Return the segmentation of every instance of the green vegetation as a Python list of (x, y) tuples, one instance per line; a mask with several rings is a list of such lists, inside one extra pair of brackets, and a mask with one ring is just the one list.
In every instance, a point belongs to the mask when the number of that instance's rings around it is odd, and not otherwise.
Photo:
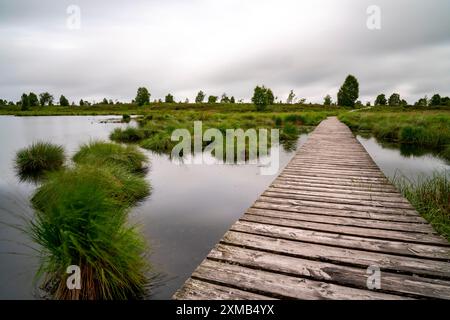
[(131, 143), (138, 142), (146, 137), (143, 131), (138, 129), (139, 128), (131, 127), (127, 127), (126, 129), (116, 128), (110, 135), (110, 139), (114, 141), (126, 143)]
[(142, 172), (145, 167), (146, 159), (145, 155), (140, 152), (136, 147), (131, 145), (123, 146), (117, 144), (98, 141), (95, 141), (81, 146), (79, 151), (73, 156), (73, 161), (78, 164), (86, 164), (101, 167), (105, 165), (110, 165), (119, 166), (124, 168), (131, 172)]
[(319, 123), (328, 116), (337, 114), (337, 111), (330, 111), (279, 113), (241, 112), (242, 113), (231, 112), (210, 112), (188, 111), (167, 111), (162, 114), (159, 112), (150, 112), (144, 117), (139, 120), (139, 127), (135, 128), (115, 129), (109, 138), (114, 141), (120, 142), (137, 143), (142, 147), (158, 153), (170, 153), (173, 147), (177, 142), (171, 141), (172, 132), (176, 129), (188, 129), (193, 137), (194, 125), (194, 121), (201, 120), (203, 131), (212, 128), (217, 128), (225, 134), (227, 129), (266, 129), (277, 128), (281, 129), (280, 134), (281, 143), (289, 150), (292, 148), (292, 142), (297, 140), (301, 132), (306, 132)]
[(450, 160), (450, 129), (450, 112), (381, 112), (374, 110), (370, 112), (341, 113), (339, 118), (353, 130), (358, 131), (369, 131), (377, 138), (383, 141), (388, 141), (397, 142), (406, 145), (411, 145), (436, 150), (445, 159)]
[(143, 87), (139, 87), (141, 88), (138, 88), (137, 93), (135, 100), (135, 103), (139, 106), (148, 105), (150, 101), (150, 96), (151, 96), (147, 88)]
[(343, 106), (345, 106), (354, 107), (357, 100), (359, 96), (359, 84), (356, 78), (352, 75), (348, 75), (340, 89), (338, 93), (338, 105)]
[(257, 111), (262, 111), (266, 110), (267, 106), (274, 103), (274, 97), (272, 91), (264, 86), (260, 87), (261, 86), (256, 86), (254, 90), (254, 93), (252, 98), (252, 102), (255, 104)]
[[(141, 297), (146, 291), (147, 282), (146, 273), (150, 268), (144, 256), (147, 250), (146, 243), (134, 226), (128, 224), (127, 219), (130, 208), (150, 194), (150, 188), (143, 176), (136, 174), (144, 169), (147, 159), (135, 146), (124, 146), (103, 142), (92, 142), (82, 146), (73, 158), (75, 166), (71, 168), (65, 168), (48, 173), (44, 182), (36, 191), (31, 200), (36, 213), (26, 231), (36, 243), (41, 246), (41, 264), (36, 277), (42, 281), (42, 286), (53, 299), (129, 299)], [(66, 284), (69, 275), (66, 271), (70, 265), (79, 266), (81, 273), (81, 289), (69, 290)], [(48, 148), (59, 155), (63, 154), (63, 148), (42, 143), (40, 149), (34, 145), (22, 152), (28, 157), (29, 150), (38, 150), (37, 154), (48, 154)], [(42, 167), (41, 163), (45, 162), (45, 167), (49, 168), (54, 159), (50, 157), (46, 161), (42, 160), (30, 168)], [(65, 160), (59, 156), (58, 165), (54, 169), (60, 168)]]
[(448, 171), (440, 174), (436, 173), (430, 178), (423, 177), (415, 181), (411, 181), (403, 177), (398, 177), (392, 180), (401, 192), (411, 203), (435, 229), (439, 233), (445, 237), (450, 241), (450, 176)]
[(60, 106), (64, 107), (68, 107), (70, 105), (68, 99), (63, 95), (61, 95), (59, 100)]
[[(85, 165), (52, 174), (48, 182), (39, 188), (32, 199), (36, 214), (30, 229), (33, 240), (43, 248), (38, 276), (45, 275), (43, 285), (55, 299), (122, 299), (137, 298), (144, 294), (146, 282), (145, 273), (148, 267), (143, 255), (146, 249), (145, 243), (135, 228), (127, 223), (127, 209), (133, 204), (133, 200), (138, 199), (149, 191), (145, 183), (121, 168), (90, 166)], [(69, 290), (66, 285), (67, 277), (66, 268), (72, 264), (81, 267), (81, 290)]]
[(64, 150), (62, 146), (44, 142), (35, 142), (30, 147), (19, 150), (16, 155), (15, 166), (16, 171), (20, 179), (24, 181), (27, 180), (36, 181), (43, 177), (48, 172), (58, 170), (63, 166), (65, 159)]

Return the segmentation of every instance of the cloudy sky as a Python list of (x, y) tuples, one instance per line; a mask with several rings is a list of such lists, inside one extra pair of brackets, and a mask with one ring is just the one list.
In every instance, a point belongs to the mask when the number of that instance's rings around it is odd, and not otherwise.
[[(49, 91), (58, 97), (62, 92), (71, 100), (87, 99), (98, 100), (105, 97), (127, 101), (133, 99), (138, 86), (148, 86), (153, 98), (162, 98), (169, 92), (175, 95), (176, 100), (193, 99), (200, 88), (208, 94), (220, 95), (225, 92), (238, 98), (249, 99), (256, 84), (264, 84), (272, 88), (276, 96), (285, 100), (291, 88), (298, 96), (319, 103), (327, 93), (334, 96), (347, 74), (354, 74), (360, 81), (360, 97), (363, 102), (374, 99), (375, 94), (398, 92), (411, 103), (420, 97), (438, 92), (450, 96), (450, 0), (370, 0), (159, 0), (135, 1), (29, 0), (0, 0), (0, 98), (17, 101), (22, 92), (36, 92)], [(377, 5), (381, 10), (381, 30), (370, 30), (367, 26), (367, 7)], [(66, 13), (71, 4), (80, 8), (80, 29), (73, 29), (74, 15)]]

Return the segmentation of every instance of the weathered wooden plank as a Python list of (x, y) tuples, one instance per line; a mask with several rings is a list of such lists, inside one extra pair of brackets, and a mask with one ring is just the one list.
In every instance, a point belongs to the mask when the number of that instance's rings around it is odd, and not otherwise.
[(274, 300), (274, 298), (240, 290), (232, 288), (209, 283), (204, 281), (189, 278), (185, 283), (181, 289), (175, 293), (173, 297), (174, 299), (189, 300)]
[(312, 230), (324, 232), (355, 236), (366, 238), (372, 238), (397, 241), (417, 243), (428, 244), (446, 244), (441, 237), (434, 234), (405, 232), (394, 230), (386, 230), (362, 227), (339, 225), (334, 225), (317, 222), (312, 222), (263, 216), (251, 215), (245, 214), (241, 219), (241, 221), (246, 221), (265, 224), (308, 230)]
[(285, 169), (285, 171), (289, 171), (313, 173), (326, 174), (330, 174), (337, 177), (343, 176), (344, 177), (352, 176), (360, 178), (368, 178), (370, 179), (377, 178), (385, 180), (387, 178), (380, 172), (373, 171), (365, 170), (367, 171), (344, 170), (339, 169), (321, 168), (321, 169), (310, 166), (298, 166), (293, 164), (289, 164)]
[(367, 205), (360, 205), (342, 202), (338, 202), (333, 199), (326, 199), (308, 197), (296, 195), (275, 193), (269, 192), (264, 192), (260, 199), (263, 200), (270, 198), (277, 199), (286, 203), (297, 205), (305, 205), (312, 206), (335, 209), (358, 211), (367, 212), (372, 212), (392, 214), (401, 214), (416, 215), (416, 211), (409, 209), (390, 208)]
[(389, 181), (385, 178), (369, 177), (353, 175), (341, 175), (333, 173), (329, 173), (324, 171), (322, 172), (315, 172), (306, 169), (302, 170), (294, 169), (288, 167), (283, 170), (283, 173), (288, 174), (300, 175), (307, 177), (326, 178), (346, 180), (356, 182), (374, 183), (383, 184), (389, 184)]
[(305, 195), (321, 197), (341, 199), (346, 199), (360, 201), (373, 201), (382, 203), (386, 203), (390, 206), (395, 205), (393, 206), (399, 205), (403, 208), (409, 208), (414, 210), (410, 203), (406, 199), (399, 197), (386, 197), (386, 196), (374, 193), (370, 194), (347, 193), (342, 193), (331, 191), (312, 191), (305, 188), (301, 188), (299, 189), (285, 185), (276, 184), (270, 186), (267, 191)]
[(279, 177), (292, 180), (307, 181), (327, 183), (327, 184), (332, 183), (339, 183), (340, 185), (367, 188), (385, 188), (397, 191), (391, 184), (384, 182), (383, 183), (377, 182), (364, 181), (353, 179), (344, 179), (336, 177), (326, 177), (310, 176), (303, 174), (294, 174), (283, 171), (279, 176)]
[(415, 213), (415, 210), (410, 203), (406, 202), (384, 201), (386, 200), (380, 198), (376, 199), (368, 197), (365, 198), (360, 196), (345, 196), (337, 195), (332, 193), (320, 194), (315, 194), (314, 192), (302, 191), (298, 191), (287, 188), (277, 188), (269, 187), (264, 194), (266, 195), (273, 196), (279, 194), (282, 198), (305, 200), (334, 203), (345, 204), (352, 204), (364, 206), (375, 207), (387, 208), (392, 209), (406, 209), (410, 210)]
[(376, 192), (387, 196), (392, 195), (398, 196), (399, 194), (397, 190), (393, 186), (385, 185), (379, 185), (381, 186), (363, 184), (349, 183), (341, 183), (336, 181), (330, 180), (329, 181), (300, 178), (296, 178), (283, 176), (279, 176), (278, 178), (274, 180), (274, 183), (280, 183), (288, 185), (296, 185), (300, 186), (305, 185), (338, 190), (347, 190), (354, 191), (352, 190), (371, 192)]
[(287, 202), (283, 199), (269, 198), (260, 199), (252, 206), (256, 208), (269, 209), (301, 213), (308, 213), (329, 216), (348, 217), (352, 217), (364, 219), (410, 223), (425, 223), (426, 221), (421, 217), (408, 214), (397, 214), (365, 212), (343, 209), (329, 208), (324, 208), (319, 206), (297, 205)]
[(328, 216), (318, 215), (306, 213), (302, 213), (256, 208), (257, 207), (252, 207), (247, 210), (248, 214), (258, 215), (262, 216), (275, 217), (283, 219), (297, 220), (301, 221), (316, 222), (324, 223), (332, 225), (351, 226), (366, 228), (389, 230), (394, 230), (406, 232), (434, 234), (436, 233), (430, 225), (426, 224), (408, 224), (388, 221), (389, 222), (374, 220), (355, 218)]
[(296, 299), (350, 299), (361, 300), (384, 299), (408, 299), (404, 297), (381, 293), (374, 291), (364, 290), (337, 285), (295, 277), (282, 275), (264, 271), (252, 269), (230, 264), (213, 261), (207, 259), (194, 271), (193, 277), (210, 281), (223, 285), (227, 285), (249, 291), (257, 292), (261, 294), (268, 295), (279, 298)]
[(415, 274), (427, 277), (437, 277), (448, 280), (450, 277), (450, 263), (442, 261), (426, 260), (422, 259), (383, 253), (374, 252), (354, 249), (350, 249), (296, 241), (296, 234), (284, 234), (273, 232), (258, 231), (262, 235), (254, 234), (242, 233), (244, 228), (239, 227), (235, 224), (232, 231), (226, 233), (221, 242), (238, 246), (243, 246), (257, 250), (262, 250), (282, 254), (287, 254), (293, 256), (337, 264), (366, 268), (370, 266), (377, 266), (383, 270), (408, 274)]
[(268, 225), (250, 221), (241, 220), (232, 225), (230, 230), (249, 233), (253, 234), (299, 241), (307, 243), (313, 243), (352, 249), (363, 250), (416, 257), (438, 259), (449, 261), (450, 259), (449, 251), (450, 247), (440, 243), (429, 244), (409, 243), (399, 241), (378, 239), (374, 238), (365, 238), (353, 235), (347, 235), (318, 231), (302, 229), (296, 229), (284, 226)]
[[(367, 281), (370, 274), (365, 268), (359, 268), (340, 265), (305, 259), (238, 247), (223, 244), (219, 244), (209, 253), (208, 258), (248, 267), (258, 268), (263, 270), (310, 278), (317, 280), (352, 286), (363, 289), (367, 289)], [(397, 274), (382, 271), (380, 280), (381, 290), (389, 293), (414, 295), (423, 298), (433, 298), (450, 299), (450, 281), (431, 279), (421, 277)]]
[(394, 192), (388, 193), (386, 192), (382, 193), (377, 191), (371, 190), (362, 190), (358, 188), (346, 187), (338, 187), (329, 185), (315, 184), (313, 183), (299, 182), (281, 181), (277, 178), (269, 187), (288, 189), (302, 191), (309, 191), (321, 193), (344, 195), (352, 195), (372, 197), (379, 197), (388, 201), (397, 201), (406, 202), (408, 201), (399, 194), (400, 193)]

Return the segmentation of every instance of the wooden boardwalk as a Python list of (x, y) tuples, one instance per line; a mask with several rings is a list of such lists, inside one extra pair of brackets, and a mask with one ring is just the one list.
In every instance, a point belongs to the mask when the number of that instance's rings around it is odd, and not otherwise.
[[(274, 182), (230, 229), (175, 295), (174, 299), (390, 299), (435, 298), (450, 299), (450, 244), (438, 235), (389, 182), (362, 146), (347, 127), (335, 118), (329, 118), (321, 123)], [(368, 266), (381, 268), (381, 290), (368, 290)]]

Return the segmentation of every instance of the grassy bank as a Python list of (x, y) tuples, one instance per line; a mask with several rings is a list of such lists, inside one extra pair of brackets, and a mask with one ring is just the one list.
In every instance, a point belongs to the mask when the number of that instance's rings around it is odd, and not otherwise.
[(440, 111), (419, 112), (415, 111), (406, 113), (400, 112), (375, 112), (363, 112), (343, 113), (339, 115), (339, 119), (349, 126), (352, 130), (365, 132), (369, 132), (382, 141), (389, 141), (436, 150), (445, 159), (450, 160), (450, 112)]
[(441, 174), (435, 174), (429, 178), (422, 177), (416, 181), (411, 181), (403, 177), (398, 177), (392, 180), (393, 182), (401, 192), (412, 204), (418, 211), (435, 229), (439, 233), (445, 237), (450, 241), (450, 172), (446, 172)]
[[(89, 106), (71, 106), (65, 107), (57, 106), (33, 107), (26, 111), (22, 111), (18, 106), (6, 106), (0, 107), (0, 115), (35, 116), (70, 115), (121, 115), (125, 114), (144, 115), (154, 112), (163, 113), (175, 111), (180, 112), (188, 111), (201, 112), (234, 113), (256, 112), (256, 108), (254, 104), (246, 103), (203, 103), (199, 104), (189, 103), (150, 103), (149, 105), (139, 106), (135, 104), (120, 104), (108, 105), (104, 104)], [(348, 108), (340, 107), (327, 107), (322, 105), (308, 104), (303, 105), (297, 104), (275, 104), (267, 107), (266, 113), (276, 112), (325, 111), (331, 111), (348, 110)]]
[[(147, 249), (146, 244), (136, 227), (128, 223), (128, 215), (130, 208), (149, 194), (151, 188), (139, 172), (144, 168), (147, 158), (133, 146), (126, 147), (110, 143), (94, 142), (82, 146), (73, 158), (75, 166), (67, 167), (48, 173), (42, 185), (38, 187), (31, 200), (35, 213), (35, 217), (26, 231), (41, 248), (41, 263), (37, 276), (46, 292), (54, 299), (126, 299), (139, 298), (145, 293), (147, 284), (146, 273), (149, 267), (145, 254)], [(66, 282), (69, 275), (66, 271), (70, 265), (79, 266), (81, 273), (81, 289), (71, 290), (67, 287)]]

